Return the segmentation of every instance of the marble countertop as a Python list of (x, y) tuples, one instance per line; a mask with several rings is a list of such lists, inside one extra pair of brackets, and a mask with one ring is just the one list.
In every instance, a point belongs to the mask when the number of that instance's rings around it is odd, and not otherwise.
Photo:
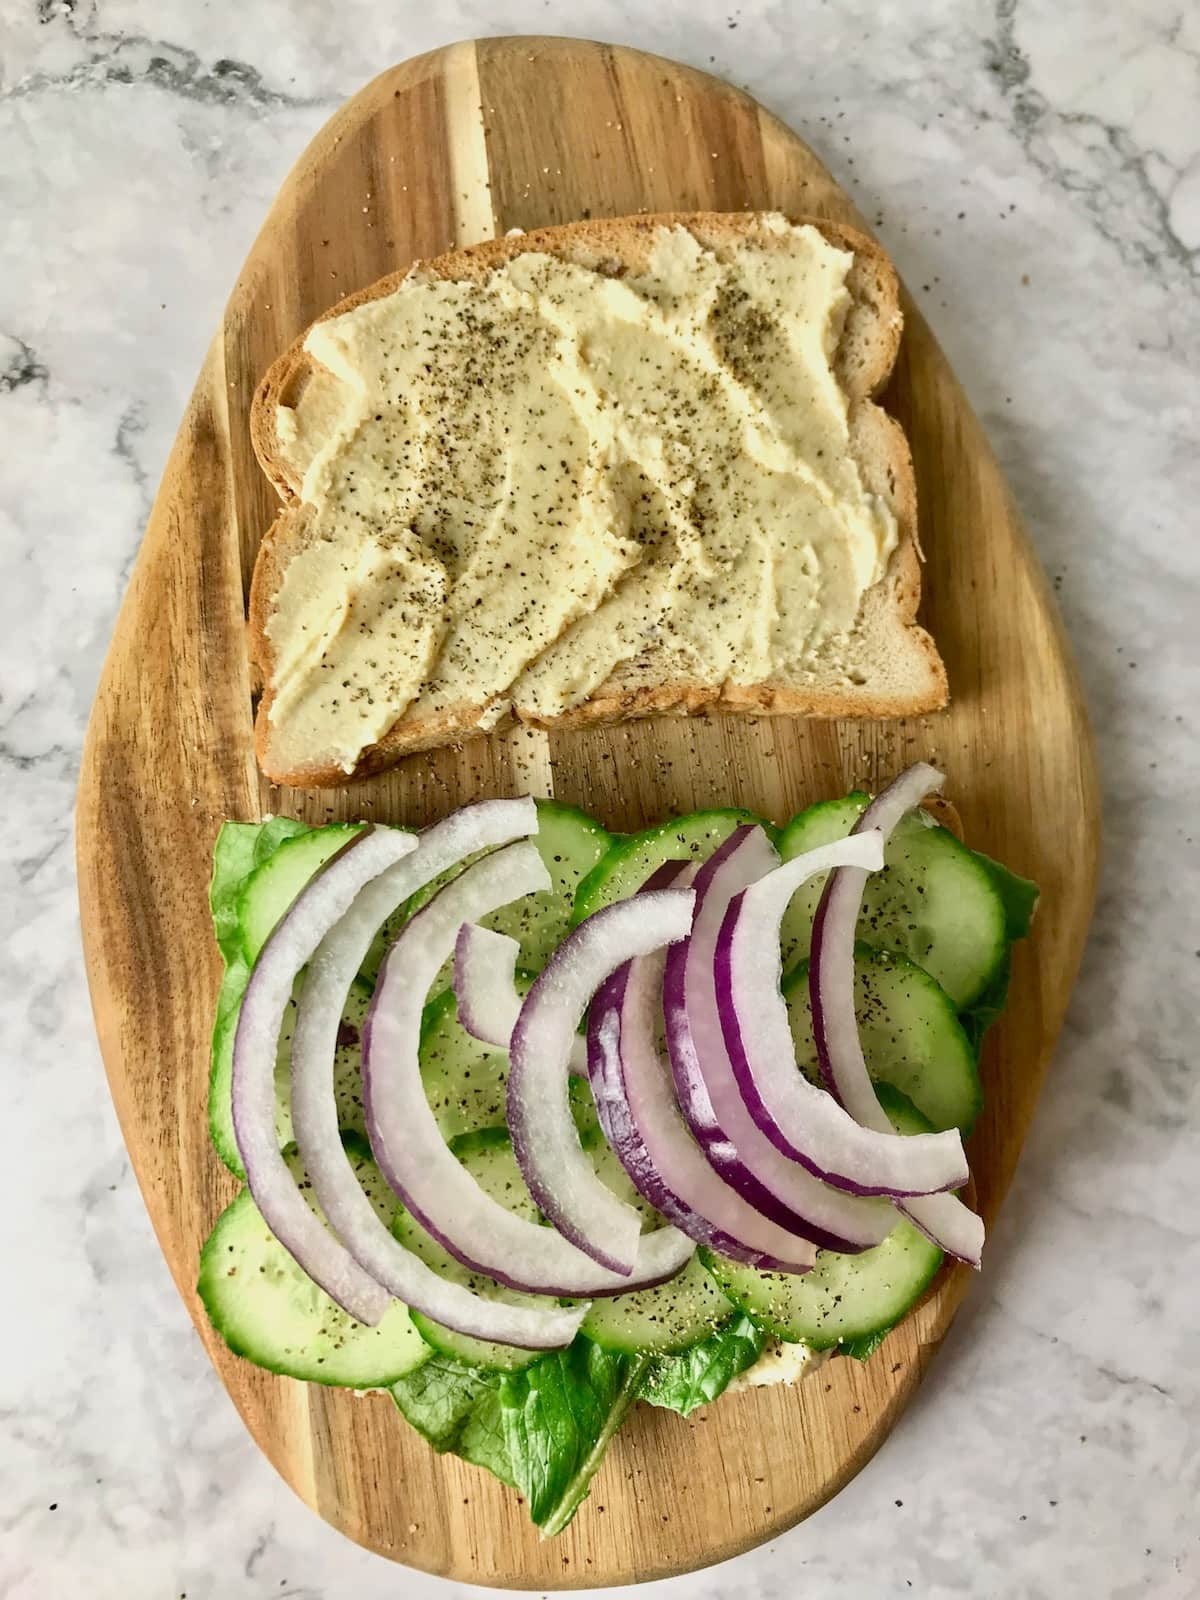
[(834, 1503), (792, 1534), (722, 1567), (660, 1585), (680, 1600), (761, 1597), (1137, 1597), (1178, 1600), (1200, 1593), (1200, 1190), (1198, 1077), (1190, 1060), (1200, 979), (1196, 840), (1200, 457), (1200, 11), (1177, 0), (1097, 7), (1088, 0), (842, 0), (703, 0), (447, 1), (307, 0), (0, 0), (0, 769), (10, 821), (0, 841), (1, 1018), (6, 1115), (0, 1121), (0, 1596), (5, 1600), (342, 1600), (448, 1593), (343, 1541), (293, 1498), (245, 1434), (194, 1337), (151, 1235), (103, 1082), (79, 953), (70, 821), (81, 739), (100, 663), (166, 452), (229, 286), (285, 170), (337, 104), (383, 65), (459, 36), (555, 30), (626, 41), (682, 58), (743, 84), (807, 137), (856, 196), (918, 294), (992, 437), (1061, 601), (1095, 719), (1106, 798), (1106, 847), (1098, 916), (1068, 1023), (988, 1265), (913, 1408), (879, 1456)]

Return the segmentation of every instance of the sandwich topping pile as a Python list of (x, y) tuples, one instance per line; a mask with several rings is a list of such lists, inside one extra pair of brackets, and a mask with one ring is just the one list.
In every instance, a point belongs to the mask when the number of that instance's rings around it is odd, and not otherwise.
[(234, 1351), (279, 1374), (359, 1390), (383, 1390), (432, 1445), (486, 1468), (521, 1493), (543, 1533), (559, 1532), (581, 1503), (607, 1444), (637, 1399), (687, 1413), (729, 1389), (794, 1378), (830, 1353), (865, 1359), (924, 1293), (946, 1254), (978, 1266), (984, 1226), (958, 1194), (969, 1178), (962, 1140), (980, 1111), (979, 1039), (1005, 1003), (1011, 942), (1027, 933), (1037, 890), (964, 844), (922, 808), (942, 778), (918, 765), (873, 800), (858, 793), (807, 808), (781, 829), (742, 810), (704, 811), (620, 838), (574, 808), (545, 800), (480, 800), (418, 833), (381, 825), (225, 824), (217, 840), (211, 903), (225, 970), (214, 1035), (209, 1121), (216, 1152), (247, 1185), (220, 1218), (201, 1253), (199, 1292), (213, 1325)]
[(255, 405), (255, 447), (287, 506), (264, 543), (255, 576), (251, 626), (265, 687), (257, 734), (263, 768), (280, 781), (330, 781), (516, 718), (546, 726), (701, 707), (822, 714), (886, 714), (928, 709), (945, 700), (944, 674), (930, 639), (912, 621), (918, 591), (911, 468), (902, 434), (867, 397), (889, 373), (900, 328), (894, 274), (875, 246), (850, 230), (767, 215), (585, 223), (477, 246), (386, 281), (325, 316), (268, 374)]

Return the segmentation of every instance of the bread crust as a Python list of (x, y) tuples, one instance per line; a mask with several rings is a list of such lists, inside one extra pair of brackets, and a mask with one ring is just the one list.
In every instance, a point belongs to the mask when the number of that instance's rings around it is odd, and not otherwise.
[[(803, 681), (713, 685), (683, 680), (663, 682), (651, 656), (624, 663), (581, 705), (549, 719), (514, 707), (517, 719), (548, 730), (578, 728), (652, 715), (688, 715), (711, 710), (770, 715), (883, 718), (940, 709), (948, 700), (945, 670), (931, 636), (915, 622), (921, 587), (915, 480), (907, 441), (899, 424), (871, 401), (890, 377), (903, 331), (897, 277), (889, 258), (871, 238), (844, 224), (796, 216), (855, 257), (846, 281), (852, 299), (833, 364), (850, 402), (850, 442), (866, 487), (886, 500), (895, 515), (900, 536), (883, 579), (866, 593), (854, 635), (898, 667), (894, 689), (852, 681), (836, 662), (817, 663)], [(266, 625), (292, 549), (303, 534), (309, 512), (300, 499), (301, 480), (275, 430), (277, 406), (294, 404), (316, 367), (303, 348), (308, 329), (269, 367), (254, 397), (250, 427), (255, 455), (283, 505), (263, 539), (254, 567), (249, 606), (249, 646), (264, 688), (254, 724), (258, 763), (271, 780), (300, 787), (333, 786), (385, 769), (407, 755), (460, 741), (487, 730), (496, 701), (447, 707), (434, 716), (400, 720), (361, 756), (352, 774), (333, 764), (284, 769), (273, 757), (270, 722), (275, 659)], [(722, 248), (755, 231), (761, 214), (701, 212), (587, 220), (494, 239), (415, 263), (338, 302), (317, 319), (319, 323), (394, 292), (411, 274), (425, 280), (479, 280), (514, 255), (541, 250), (611, 273), (637, 268), (647, 260), (656, 228), (682, 225), (705, 247)]]

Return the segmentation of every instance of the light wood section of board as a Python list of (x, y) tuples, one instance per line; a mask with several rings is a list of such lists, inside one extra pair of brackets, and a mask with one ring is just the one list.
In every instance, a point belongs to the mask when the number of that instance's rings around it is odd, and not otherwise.
[(254, 385), (274, 357), (334, 300), (415, 259), (494, 231), (649, 210), (772, 208), (863, 221), (807, 146), (741, 92), (662, 58), (580, 41), (521, 38), (458, 45), (390, 69), (348, 103), (316, 138), (286, 181), (243, 268), (177, 436), (112, 645), (91, 720), (79, 792), (78, 837), (83, 928), (98, 1031), (117, 1110), (159, 1240), (205, 1346), (255, 1439), (299, 1495), (348, 1536), (401, 1562), (469, 1581), (539, 1589), (601, 1585), (656, 1577), (724, 1559), (806, 1517), (861, 1468), (892, 1428), (944, 1335), (970, 1274), (950, 1271), (868, 1365), (834, 1360), (796, 1390), (760, 1390), (725, 1399), (689, 1421), (642, 1406), (617, 1439), (580, 1515), (559, 1541), (541, 1542), (514, 1496), (480, 1471), (434, 1454), (380, 1395), (361, 1399), (272, 1377), (231, 1356), (209, 1329), (194, 1292), (198, 1247), (236, 1187), (208, 1146), (205, 1113), (209, 1032), (220, 967), (206, 927), (212, 838), (222, 820), (285, 811), (313, 822), (364, 816), (422, 824), (477, 795), (552, 791), (624, 831), (697, 806), (740, 803), (780, 821), (811, 800), (882, 782), (918, 756), (941, 764), (971, 841), (1040, 881), (1044, 896), (1033, 939), (1016, 953), (1010, 1014), (989, 1040), (984, 1066), (987, 1108), (969, 1145), (982, 1209), (992, 1219), (1011, 1178), (1075, 973), (1092, 902), (1099, 818), (1085, 713), (1056, 612), (987, 443), (935, 341), (910, 301), (901, 356), (885, 402), (907, 428), (915, 457), (926, 565), (923, 613), (947, 662), (954, 701), (948, 713), (906, 722), (818, 723), (756, 719), (659, 720), (548, 736), (519, 729), (409, 760), (382, 777), (335, 792), (298, 793), (261, 782), (251, 756), (252, 684), (244, 643), (245, 600), (257, 542), (274, 515), (274, 495), (252, 458), (247, 421)]

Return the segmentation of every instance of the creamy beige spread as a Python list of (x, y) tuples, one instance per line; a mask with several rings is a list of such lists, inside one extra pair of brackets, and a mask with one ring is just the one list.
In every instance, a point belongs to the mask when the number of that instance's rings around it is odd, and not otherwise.
[(789, 1343), (778, 1339), (767, 1343), (756, 1362), (731, 1381), (726, 1392), (734, 1393), (751, 1388), (769, 1386), (781, 1383), (791, 1385), (818, 1369), (831, 1355), (831, 1351), (817, 1351), (802, 1343)]
[(897, 534), (890, 508), (865, 490), (847, 440), (847, 402), (831, 367), (850, 297), (844, 283), (852, 258), (813, 229), (768, 216), (755, 232), (714, 254), (681, 227), (656, 231), (646, 270), (615, 277), (540, 252), (517, 255), (477, 282), (405, 281), (394, 293), (314, 326), (304, 346), (319, 367), (294, 408), (278, 407), (277, 436), (301, 478), (310, 531), (287, 566), (267, 622), (275, 657), (272, 738), (285, 765), (353, 765), (402, 716), (422, 718), (469, 705), (481, 726), (493, 726), (509, 712), (549, 717), (583, 701), (622, 663), (653, 647), (656, 679), (751, 684), (800, 670), (820, 647), (852, 626), (864, 591), (882, 577)]

